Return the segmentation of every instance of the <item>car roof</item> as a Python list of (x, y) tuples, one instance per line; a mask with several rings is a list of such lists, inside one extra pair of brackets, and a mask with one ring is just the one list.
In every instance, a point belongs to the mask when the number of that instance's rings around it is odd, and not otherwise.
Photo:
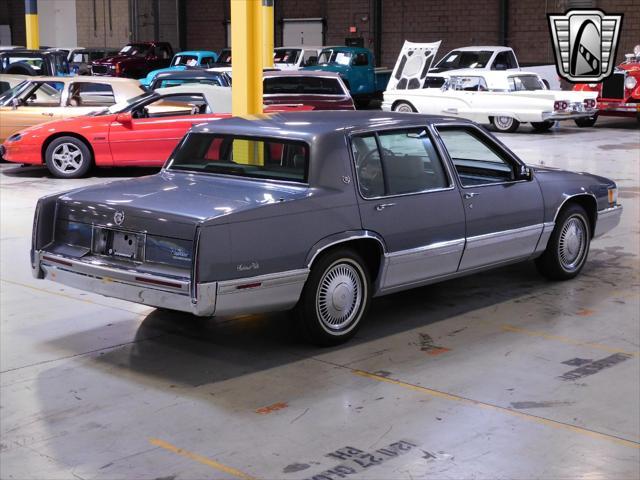
[(214, 71), (202, 69), (193, 69), (189, 70), (177, 70), (162, 72), (159, 73), (155, 76), (154, 81), (157, 79), (174, 78), (178, 79), (207, 78), (217, 78), (224, 74), (224, 72), (214, 70)]
[(323, 77), (340, 78), (340, 76), (337, 72), (333, 72), (316, 70), (276, 70), (272, 71), (266, 71), (263, 73), (264, 77)]
[(301, 45), (291, 45), (289, 46), (285, 46), (275, 47), (274, 50), (285, 49), (293, 49), (312, 50), (321, 50), (329, 47), (323, 46)]
[(284, 136), (293, 140), (299, 140), (315, 143), (320, 137), (355, 131), (374, 131), (382, 129), (425, 126), (434, 123), (472, 123), (465, 120), (447, 117), (409, 113), (378, 111), (362, 111), (311, 111), (289, 112), (226, 118), (197, 125), (191, 131), (198, 133), (217, 133), (235, 135), (274, 137), (280, 137)]
[(176, 55), (197, 55), (195, 56), (204, 55), (210, 55), (212, 54), (217, 55), (216, 52), (212, 51), (198, 50), (192, 50), (190, 51), (180, 51), (175, 54)]
[(231, 87), (216, 86), (203, 84), (189, 84), (173, 87), (159, 88), (154, 91), (156, 94), (163, 95), (173, 94), (196, 95), (203, 95), (210, 106), (212, 107), (213, 113), (231, 113), (232, 102)]
[(464, 47), (454, 48), (450, 51), (470, 51), (485, 50), (496, 51), (513, 50), (509, 47), (501, 46), (489, 46), (486, 45), (482, 46), (470, 46)]
[(80, 82), (85, 83), (97, 83), (120, 84), (128, 84), (139, 85), (138, 81), (134, 79), (119, 77), (109, 77), (83, 75), (79, 76), (66, 77), (58, 76), (25, 76), (24, 79), (34, 81), (44, 81), (68, 83)]

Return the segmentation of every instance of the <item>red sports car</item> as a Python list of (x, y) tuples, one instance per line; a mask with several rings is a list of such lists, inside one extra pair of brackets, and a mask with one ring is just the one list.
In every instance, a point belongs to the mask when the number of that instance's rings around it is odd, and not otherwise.
[(600, 83), (590, 84), (576, 84), (573, 90), (586, 91), (598, 91), (597, 105), (598, 113), (592, 117), (576, 120), (577, 126), (593, 126), (597, 119), (598, 115), (625, 117), (636, 117), (640, 123), (640, 45), (636, 45), (633, 54), (626, 54), (626, 61), (617, 66), (613, 74)]
[[(84, 176), (93, 165), (101, 167), (128, 166), (162, 166), (178, 143), (193, 125), (230, 116), (231, 106), (231, 88), (202, 85), (186, 85), (149, 92), (124, 102), (85, 116), (46, 123), (20, 131), (8, 138), (0, 148), (0, 154), (6, 161), (23, 164), (45, 165), (55, 177), (74, 178)], [(276, 106), (266, 107), (266, 111), (311, 110), (310, 106)]]

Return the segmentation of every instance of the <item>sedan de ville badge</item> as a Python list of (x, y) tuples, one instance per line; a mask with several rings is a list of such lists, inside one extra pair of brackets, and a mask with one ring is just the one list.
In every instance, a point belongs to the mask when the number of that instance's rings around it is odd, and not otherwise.
[(623, 15), (619, 14), (609, 15), (599, 9), (574, 9), (567, 11), (564, 15), (548, 14), (549, 27), (552, 38), (557, 71), (560, 76), (570, 82), (599, 82), (613, 73), (618, 41)]

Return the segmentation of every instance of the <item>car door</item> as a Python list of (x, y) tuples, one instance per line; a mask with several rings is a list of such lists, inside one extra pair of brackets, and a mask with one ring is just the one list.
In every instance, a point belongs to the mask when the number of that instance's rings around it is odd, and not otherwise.
[(387, 248), (384, 268), (378, 284), (380, 291), (389, 292), (406, 286), (418, 284), (456, 271), (463, 251), (465, 222), (463, 205), (452, 176), (426, 127), (419, 127), (353, 135), (351, 140), (358, 190), (358, 201), (363, 228), (376, 233), (383, 238)]
[(61, 118), (61, 103), (65, 86), (64, 82), (50, 81), (40, 82), (38, 81), (28, 88), (22, 91), (16, 98), (19, 103), (15, 106), (11, 106), (3, 107), (2, 119), (3, 127), (3, 132), (8, 136), (16, 132), (34, 125)]
[(524, 174), (526, 167), (481, 129), (473, 125), (439, 125), (436, 131), (448, 154), (449, 160), (456, 171), (460, 185), (466, 220), (466, 244), (460, 265), (460, 271), (528, 257), (533, 253), (543, 229), (543, 201), (541, 191), (535, 178)]
[(178, 143), (195, 123), (199, 123), (210, 117), (200, 113), (206, 105), (204, 98), (201, 94), (177, 94), (163, 96), (143, 105), (138, 105), (131, 113), (132, 118), (116, 119), (111, 124), (109, 131), (109, 141), (112, 154), (115, 165), (162, 166)]

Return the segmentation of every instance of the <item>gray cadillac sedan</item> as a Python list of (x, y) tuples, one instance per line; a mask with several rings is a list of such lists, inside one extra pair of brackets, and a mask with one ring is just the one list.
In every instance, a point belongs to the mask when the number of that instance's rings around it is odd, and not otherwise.
[(286, 113), (260, 117), (220, 119), (192, 128), (158, 174), (79, 189), (39, 199), (35, 213), (31, 255), (33, 275), (88, 291), (153, 306), (207, 316), (294, 309), (300, 330), (315, 344), (333, 345), (353, 337), (367, 311), (371, 298), (515, 262), (533, 259), (543, 275), (560, 281), (578, 275), (587, 258), (591, 239), (617, 226), (621, 213), (614, 181), (593, 175), (526, 166), (518, 157), (484, 129), (471, 122), (414, 114), (363, 111)]

